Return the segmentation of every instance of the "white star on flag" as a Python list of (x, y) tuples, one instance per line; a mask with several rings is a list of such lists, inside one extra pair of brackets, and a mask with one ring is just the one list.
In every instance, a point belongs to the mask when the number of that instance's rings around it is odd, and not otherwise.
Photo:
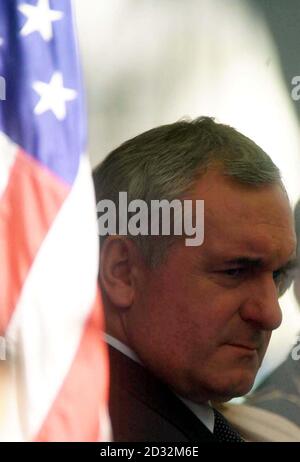
[(63, 120), (66, 116), (66, 102), (76, 99), (77, 93), (74, 89), (64, 88), (63, 83), (63, 77), (61, 72), (55, 72), (52, 76), (50, 82), (46, 83), (41, 81), (37, 81), (33, 83), (33, 89), (40, 95), (40, 99), (34, 109), (34, 114), (40, 115), (49, 110), (52, 111), (58, 120)]
[(1, 36), (0, 38), (0, 46), (2, 46), (4, 42), (4, 40)]
[(51, 10), (49, 6), (49, 0), (39, 0), (36, 6), (23, 3), (17, 8), (28, 18), (25, 24), (21, 30), (21, 35), (26, 36), (36, 31), (40, 33), (42, 37), (45, 41), (49, 41), (53, 38), (52, 22), (60, 20), (63, 16), (63, 12), (55, 10)]

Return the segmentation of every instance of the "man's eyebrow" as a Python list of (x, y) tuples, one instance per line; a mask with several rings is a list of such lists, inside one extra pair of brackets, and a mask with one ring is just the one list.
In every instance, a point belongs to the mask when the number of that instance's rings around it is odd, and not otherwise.
[[(231, 259), (229, 259), (224, 261), (225, 264), (232, 265), (239, 265), (251, 267), (256, 267), (263, 266), (263, 260), (259, 258), (239, 257)], [(299, 265), (299, 261), (295, 258), (294, 258), (285, 263), (285, 264), (281, 265), (279, 269), (291, 270), (295, 270)]]
[(232, 259), (225, 260), (224, 263), (230, 265), (235, 265), (252, 266), (261, 266), (262, 264), (262, 260), (258, 258), (242, 257), (236, 257)]

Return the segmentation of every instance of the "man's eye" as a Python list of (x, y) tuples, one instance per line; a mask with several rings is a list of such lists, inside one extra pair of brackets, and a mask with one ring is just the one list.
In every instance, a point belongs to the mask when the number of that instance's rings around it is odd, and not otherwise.
[(283, 295), (285, 292), (290, 286), (293, 280), (293, 271), (288, 271), (284, 269), (280, 269), (273, 272), (273, 279), (278, 291), (279, 296)]
[(228, 276), (235, 278), (242, 276), (245, 272), (245, 268), (232, 268), (224, 270), (223, 269), (222, 273)]
[(284, 272), (280, 269), (281, 270), (277, 270), (273, 272), (273, 277), (274, 281), (278, 282), (279, 280), (280, 282), (280, 279), (283, 273)]

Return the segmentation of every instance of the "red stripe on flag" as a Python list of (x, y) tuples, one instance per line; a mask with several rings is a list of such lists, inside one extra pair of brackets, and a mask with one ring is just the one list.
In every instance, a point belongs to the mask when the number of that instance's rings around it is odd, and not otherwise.
[(30, 156), (20, 149), (11, 170), (9, 180), (5, 191), (0, 200), (0, 256), (1, 266), (0, 289), (0, 308), (1, 312), (0, 323), (0, 335), (5, 332), (19, 297), (23, 285), (35, 257), (43, 240), (57, 213), (69, 192), (70, 188), (63, 183), (48, 170)]
[(91, 313), (84, 327), (80, 344), (70, 369), (44, 423), (35, 440), (39, 442), (54, 441), (83, 441), (87, 442), (98, 441), (99, 435), (101, 436), (101, 420), (99, 425), (99, 417), (104, 404), (108, 402), (108, 359), (106, 345), (101, 338), (103, 327), (102, 308), (99, 294), (98, 293)]

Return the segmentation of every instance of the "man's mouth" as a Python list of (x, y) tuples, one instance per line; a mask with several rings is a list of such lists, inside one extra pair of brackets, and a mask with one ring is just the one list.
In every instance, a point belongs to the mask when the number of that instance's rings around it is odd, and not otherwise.
[(232, 347), (241, 348), (239, 349), (244, 350), (250, 352), (254, 352), (259, 350), (260, 348), (260, 346), (256, 344), (240, 343), (229, 343), (228, 345)]

